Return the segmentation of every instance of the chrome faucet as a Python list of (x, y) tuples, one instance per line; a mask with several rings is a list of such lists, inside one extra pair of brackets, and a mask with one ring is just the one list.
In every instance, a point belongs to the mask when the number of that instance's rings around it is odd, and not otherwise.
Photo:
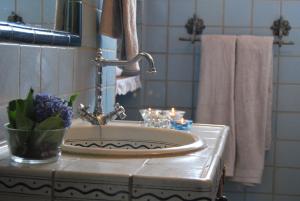
[(105, 115), (103, 112), (102, 93), (102, 81), (103, 67), (110, 66), (127, 66), (132, 65), (137, 62), (143, 58), (147, 58), (146, 59), (150, 65), (147, 72), (152, 73), (156, 72), (156, 70), (152, 56), (148, 53), (142, 52), (138, 54), (129, 61), (123, 60), (107, 60), (103, 58), (102, 49), (98, 48), (96, 56), (95, 61), (97, 68), (96, 80), (95, 99), (95, 107), (93, 113), (88, 112), (89, 108), (80, 103), (79, 112), (80, 118), (84, 119), (88, 121), (94, 125), (105, 125), (109, 120), (113, 120), (117, 118), (124, 119), (126, 118), (125, 110), (123, 106), (118, 103), (116, 103), (114, 107), (114, 111), (110, 112), (110, 113)]

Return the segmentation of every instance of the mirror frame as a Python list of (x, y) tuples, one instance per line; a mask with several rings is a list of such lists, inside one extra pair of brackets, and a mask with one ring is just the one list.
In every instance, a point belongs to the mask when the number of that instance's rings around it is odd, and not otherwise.
[(47, 45), (60, 46), (81, 46), (82, 18), (82, 2), (80, 2), (79, 22), (79, 27), (80, 33), (77, 35), (69, 32), (61, 31), (57, 31), (52, 29), (38, 28), (30, 26), (22, 25), (16, 23), (6, 22), (0, 21), (0, 42), (17, 42), (29, 44)]

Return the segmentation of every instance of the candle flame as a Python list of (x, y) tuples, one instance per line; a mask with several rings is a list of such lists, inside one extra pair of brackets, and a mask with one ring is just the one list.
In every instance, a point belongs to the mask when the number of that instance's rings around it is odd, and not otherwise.
[(185, 121), (184, 118), (181, 118), (180, 121), (181, 124), (184, 124)]

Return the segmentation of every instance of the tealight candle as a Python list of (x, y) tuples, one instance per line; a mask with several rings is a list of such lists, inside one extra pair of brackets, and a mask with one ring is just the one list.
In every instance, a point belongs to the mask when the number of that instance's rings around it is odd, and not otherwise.
[(176, 115), (175, 109), (173, 108), (172, 107), (170, 114), (169, 114), (172, 119), (174, 119)]
[(177, 130), (190, 130), (192, 125), (192, 120), (186, 120), (183, 118), (179, 119), (181, 120), (174, 121), (176, 120), (171, 121), (171, 124), (172, 128), (176, 129)]
[(179, 124), (180, 124), (184, 125), (186, 122), (184, 118), (183, 117), (178, 121), (176, 122)]

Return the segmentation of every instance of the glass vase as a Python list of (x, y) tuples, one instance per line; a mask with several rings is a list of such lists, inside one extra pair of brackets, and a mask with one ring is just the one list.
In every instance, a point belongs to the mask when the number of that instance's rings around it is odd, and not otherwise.
[(9, 124), (5, 124), (4, 127), (6, 131), (6, 138), (7, 142), (11, 155), (11, 160), (18, 163), (33, 164), (40, 164), (53, 162), (57, 161), (61, 154), (61, 145), (65, 134), (67, 129), (66, 128), (62, 129), (50, 130), (23, 130), (10, 128)]

